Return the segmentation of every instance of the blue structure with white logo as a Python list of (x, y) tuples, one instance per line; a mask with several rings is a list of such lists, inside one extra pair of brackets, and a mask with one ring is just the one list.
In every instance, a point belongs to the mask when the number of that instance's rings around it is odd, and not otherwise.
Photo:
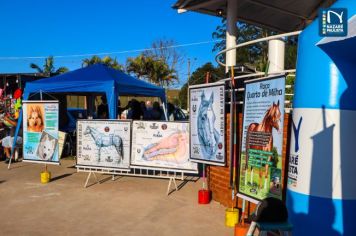
[(299, 38), (299, 42), (293, 118), (290, 152), (290, 164), (288, 178), (287, 203), (290, 219), (294, 225), (293, 235), (356, 235), (356, 15), (356, 1), (346, 0), (340, 0), (330, 8), (347, 8), (348, 36), (331, 38), (319, 36), (320, 25), (317, 19), (302, 32)]

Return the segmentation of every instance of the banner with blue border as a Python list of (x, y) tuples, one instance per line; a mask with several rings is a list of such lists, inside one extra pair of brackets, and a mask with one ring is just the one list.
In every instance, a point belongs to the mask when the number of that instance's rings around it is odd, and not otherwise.
[(24, 161), (33, 162), (39, 162), (51, 164), (59, 164), (58, 131), (59, 120), (58, 113), (59, 112), (58, 101), (23, 101), (23, 155)]

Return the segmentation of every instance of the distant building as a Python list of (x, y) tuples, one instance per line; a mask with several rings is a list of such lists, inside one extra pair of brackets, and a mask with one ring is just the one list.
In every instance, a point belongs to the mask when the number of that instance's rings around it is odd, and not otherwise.
[(178, 104), (179, 102), (179, 94), (180, 90), (178, 89), (168, 89), (166, 95), (168, 103), (169, 102), (176, 105), (180, 105)]

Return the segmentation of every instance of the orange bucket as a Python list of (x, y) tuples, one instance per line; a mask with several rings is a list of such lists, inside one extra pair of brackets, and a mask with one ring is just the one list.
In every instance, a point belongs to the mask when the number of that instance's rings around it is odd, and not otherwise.
[(235, 231), (234, 236), (245, 236), (247, 233), (249, 229), (250, 225), (245, 223), (244, 224), (240, 223), (239, 223), (235, 225)]

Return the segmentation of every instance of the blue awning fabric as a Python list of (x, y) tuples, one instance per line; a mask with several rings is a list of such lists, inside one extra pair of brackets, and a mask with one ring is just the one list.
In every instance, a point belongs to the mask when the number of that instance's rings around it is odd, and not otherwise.
[(155, 97), (159, 97), (165, 104), (166, 102), (165, 90), (163, 88), (156, 86), (144, 81), (133, 77), (122, 72), (108, 67), (102, 64), (96, 64), (91, 66), (72, 71), (56, 76), (27, 83), (24, 90), (23, 100), (28, 100), (30, 94), (42, 92), (45, 93), (52, 93), (81, 94), (85, 93), (92, 94), (105, 93), (107, 98), (109, 109), (109, 119), (116, 119), (118, 96), (126, 95)]

